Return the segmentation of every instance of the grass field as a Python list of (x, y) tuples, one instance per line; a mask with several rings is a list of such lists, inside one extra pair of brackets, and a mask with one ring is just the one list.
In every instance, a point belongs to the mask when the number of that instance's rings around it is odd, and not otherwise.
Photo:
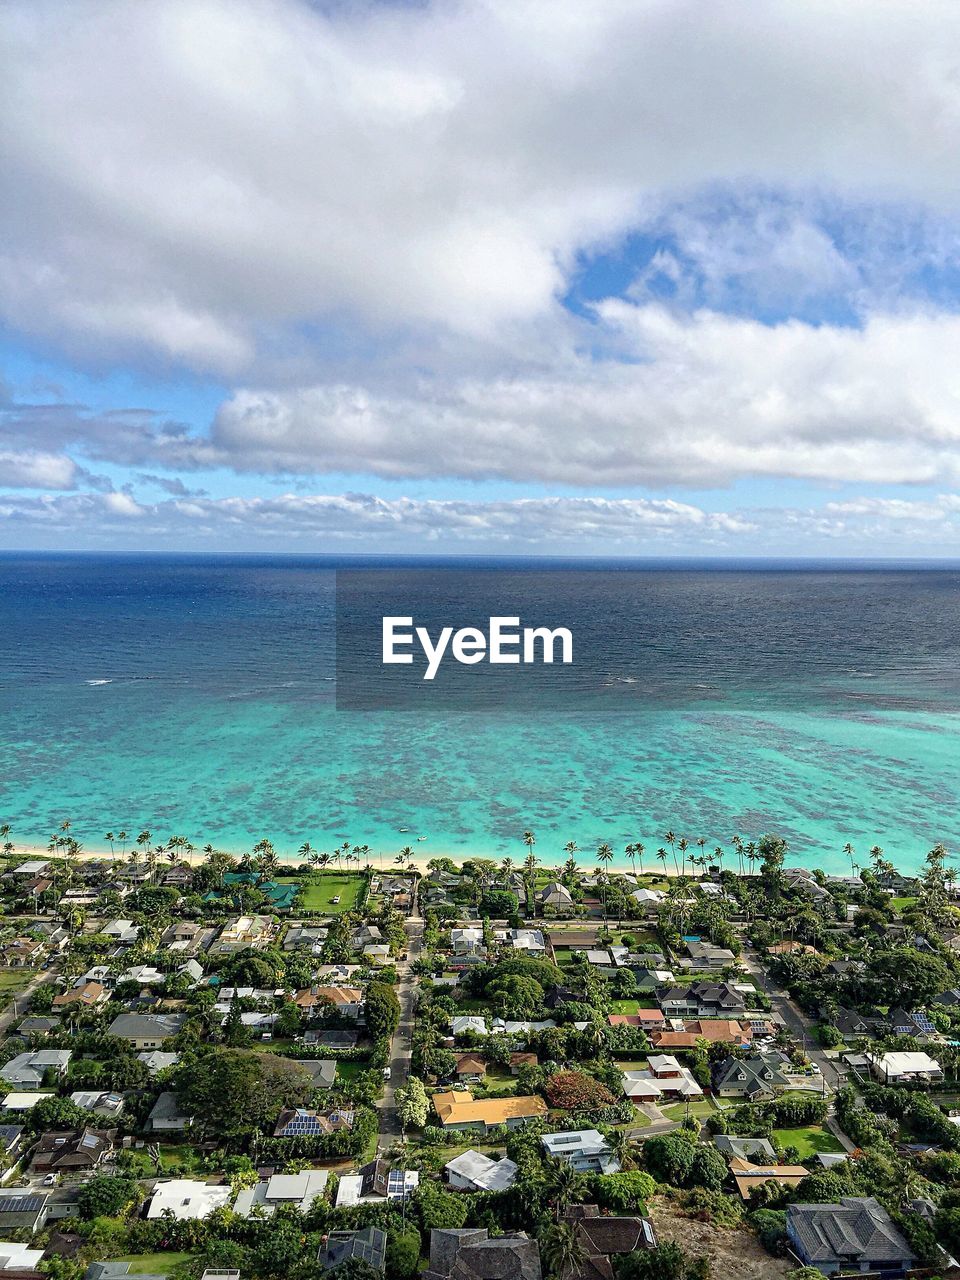
[(126, 1255), (116, 1260), (122, 1262), (126, 1262), (130, 1264), (129, 1270), (131, 1274), (166, 1274), (182, 1263), (189, 1262), (194, 1255), (187, 1253), (170, 1251), (138, 1255)]
[(657, 1007), (652, 993), (649, 1000), (629, 999), (611, 1000), (609, 1007), (611, 1013), (624, 1015), (637, 1013), (642, 1009), (649, 1009)]
[[(280, 877), (278, 882), (282, 884), (293, 883), (301, 883), (303, 887), (303, 905), (305, 910), (339, 914), (352, 910), (356, 904), (360, 891), (364, 884), (365, 877), (351, 873), (314, 874), (304, 877)], [(341, 900), (335, 904), (331, 901), (336, 896)]]
[[(689, 1103), (689, 1114), (694, 1117), (705, 1119), (714, 1113), (715, 1107), (706, 1099), (695, 1100)], [(687, 1113), (687, 1103), (675, 1103), (660, 1109), (667, 1118), (674, 1121), (682, 1121)]]
[(892, 906), (898, 911), (902, 911), (907, 908), (912, 906), (918, 901), (915, 896), (892, 897), (891, 902)]
[(23, 968), (0, 969), (0, 1007), (5, 1007), (16, 996), (23, 991), (34, 977), (37, 971), (33, 969)]
[(773, 1137), (782, 1146), (793, 1146), (799, 1150), (801, 1162), (819, 1153), (839, 1153), (843, 1151), (843, 1146), (833, 1135), (819, 1126), (779, 1129), (773, 1130)]

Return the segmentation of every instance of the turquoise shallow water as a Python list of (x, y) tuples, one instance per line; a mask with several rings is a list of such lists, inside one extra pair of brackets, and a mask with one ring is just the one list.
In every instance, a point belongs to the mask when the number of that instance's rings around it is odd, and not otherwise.
[[(575, 839), (588, 866), (598, 843), (643, 840), (651, 856), (667, 828), (712, 845), (775, 830), (788, 839), (792, 861), (839, 871), (848, 865), (841, 848), (850, 839), (864, 861), (875, 842), (902, 868), (915, 868), (934, 841), (960, 849), (960, 701), (954, 681), (952, 614), (941, 620), (942, 644), (924, 621), (915, 640), (900, 611), (888, 651), (874, 638), (867, 668), (859, 652), (818, 664), (815, 674), (750, 677), (750, 656), (711, 666), (712, 679), (674, 683), (670, 696), (640, 696), (625, 684), (622, 705), (607, 697), (596, 715), (555, 705), (481, 712), (346, 712), (334, 707), (333, 658), (328, 631), (332, 575), (317, 566), (170, 564), (22, 561), (0, 562), (1, 601), (9, 622), (3, 642), (0, 812), (19, 841), (41, 843), (64, 817), (87, 847), (99, 847), (105, 830), (150, 828), (158, 840), (181, 833), (196, 843), (241, 850), (265, 836), (289, 854), (305, 839), (321, 850), (346, 840), (390, 855), (409, 842), (420, 853), (523, 855), (522, 831), (533, 828), (541, 858), (561, 860), (564, 843)], [(956, 609), (957, 583), (940, 583), (935, 600), (893, 584), (902, 605), (937, 617)], [(864, 626), (863, 601), (880, 588), (880, 579), (849, 605), (851, 622)], [(658, 609), (673, 589), (661, 574)], [(731, 583), (743, 610), (745, 588)], [(799, 594), (809, 608), (810, 585)]]

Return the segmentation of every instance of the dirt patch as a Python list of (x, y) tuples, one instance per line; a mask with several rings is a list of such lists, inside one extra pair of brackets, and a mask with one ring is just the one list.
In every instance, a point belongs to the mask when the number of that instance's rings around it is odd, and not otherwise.
[(691, 1257), (710, 1257), (712, 1276), (717, 1280), (782, 1280), (792, 1267), (786, 1260), (774, 1258), (763, 1249), (752, 1232), (745, 1228), (724, 1228), (681, 1216), (669, 1202), (655, 1199), (647, 1206), (660, 1240), (677, 1242)]

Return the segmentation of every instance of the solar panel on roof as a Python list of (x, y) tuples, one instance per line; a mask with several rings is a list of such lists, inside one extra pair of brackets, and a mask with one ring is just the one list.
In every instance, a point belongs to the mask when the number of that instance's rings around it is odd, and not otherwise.
[(0, 1196), (0, 1213), (34, 1212), (42, 1208), (45, 1202), (45, 1198), (41, 1196)]
[(918, 1029), (926, 1033), (933, 1033), (935, 1029), (934, 1025), (926, 1013), (922, 1012), (917, 1012), (912, 1015), (914, 1022)]

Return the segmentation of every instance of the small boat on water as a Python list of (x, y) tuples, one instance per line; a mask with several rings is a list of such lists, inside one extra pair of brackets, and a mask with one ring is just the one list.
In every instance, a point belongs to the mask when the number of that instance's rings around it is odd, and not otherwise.
[(410, 831), (410, 827), (402, 827), (398, 829), (400, 833), (406, 833)]
[(421, 835), (417, 837), (418, 842), (426, 841), (428, 837), (425, 835)]

